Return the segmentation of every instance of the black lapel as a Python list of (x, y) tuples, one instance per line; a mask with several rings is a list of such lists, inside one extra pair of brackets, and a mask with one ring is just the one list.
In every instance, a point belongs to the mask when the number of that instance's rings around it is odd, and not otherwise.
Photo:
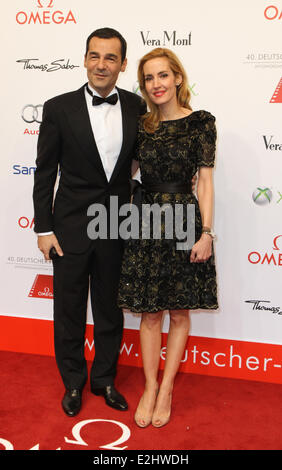
[(126, 91), (118, 88), (117, 87), (118, 91), (120, 100), (122, 117), (122, 122), (123, 138), (121, 150), (117, 161), (111, 176), (110, 182), (112, 182), (117, 175), (122, 165), (124, 160), (128, 155), (128, 151), (133, 145), (134, 141), (136, 138), (136, 125), (137, 119), (136, 108), (132, 107)]
[(106, 175), (103, 166), (97, 147), (93, 133), (89, 117), (85, 96), (84, 86), (72, 94), (72, 100), (66, 113), (69, 124), (75, 137), (87, 158), (90, 162), (93, 165), (97, 168), (107, 181)]

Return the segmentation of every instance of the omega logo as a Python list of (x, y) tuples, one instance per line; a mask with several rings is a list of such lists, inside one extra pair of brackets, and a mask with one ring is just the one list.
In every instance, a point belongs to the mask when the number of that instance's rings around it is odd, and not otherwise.
[(16, 17), (17, 23), (21, 25), (28, 24), (66, 24), (70, 22), (77, 23), (74, 15), (70, 9), (68, 13), (65, 13), (59, 10), (50, 12), (50, 10), (53, 6), (54, 0), (48, 0), (44, 2), (43, 0), (37, 0), (37, 8), (41, 10), (36, 12), (30, 11), (31, 12), (21, 11), (17, 12)]
[(266, 7), (264, 11), (264, 15), (267, 20), (274, 20), (276, 19), (281, 20), (282, 16), (282, 11), (278, 11), (280, 10), (274, 5), (269, 5), (271, 6)]
[[(80, 446), (88, 446), (88, 443), (83, 440), (80, 434), (82, 429), (90, 424), (95, 423), (105, 422), (120, 427), (122, 431), (122, 435), (118, 439), (113, 442), (104, 444), (105, 445), (99, 445), (99, 448), (103, 449), (112, 450), (124, 450), (128, 447), (120, 445), (124, 443), (130, 438), (131, 434), (130, 430), (127, 425), (121, 422), (113, 420), (105, 419), (87, 419), (79, 422), (73, 426), (72, 430), (72, 434), (74, 439), (64, 438), (65, 443)], [(4, 446), (4, 450), (14, 450), (14, 447), (12, 443), (6, 439), (0, 438), (0, 446)], [(40, 450), (40, 445), (36, 444), (29, 450)], [(62, 450), (60, 447), (55, 450)]]
[(24, 216), (23, 216), (18, 219), (18, 224), (21, 228), (25, 229), (28, 228), (32, 229), (34, 225), (34, 218), (30, 219)]
[[(248, 254), (248, 261), (252, 264), (264, 264), (278, 266), (282, 266), (282, 253), (273, 253), (263, 252), (253, 251)], [(282, 237), (281, 233), (280, 235), (275, 236), (273, 240), (273, 245), (272, 250), (278, 252), (276, 251), (280, 251), (278, 239)]]
[[(48, 3), (47, 9), (48, 8), (52, 8), (53, 6), (53, 1), (55, 0), (48, 0), (47, 4)], [(43, 0), (38, 0), (38, 2), (36, 3), (38, 3), (37, 7), (39, 8), (43, 8), (42, 1)]]

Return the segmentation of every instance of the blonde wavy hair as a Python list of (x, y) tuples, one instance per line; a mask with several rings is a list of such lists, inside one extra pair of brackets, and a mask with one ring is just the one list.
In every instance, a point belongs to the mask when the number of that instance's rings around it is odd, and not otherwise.
[(188, 86), (188, 81), (186, 73), (178, 57), (171, 50), (164, 48), (155, 48), (140, 59), (138, 69), (138, 79), (141, 92), (149, 108), (150, 112), (145, 114), (143, 117), (143, 125), (146, 132), (153, 133), (158, 128), (160, 120), (160, 111), (158, 106), (152, 102), (147, 93), (145, 87), (144, 66), (146, 62), (152, 59), (165, 57), (168, 61), (169, 65), (175, 76), (179, 74), (182, 78), (181, 84), (177, 86), (176, 91), (177, 101), (180, 106), (192, 110), (190, 103), (191, 95)]

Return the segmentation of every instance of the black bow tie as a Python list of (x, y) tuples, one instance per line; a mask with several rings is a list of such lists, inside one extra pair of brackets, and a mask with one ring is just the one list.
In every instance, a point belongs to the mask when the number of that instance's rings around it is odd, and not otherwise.
[(92, 97), (92, 105), (95, 106), (99, 105), (103, 103), (108, 103), (112, 105), (114, 105), (116, 104), (118, 100), (118, 96), (117, 93), (113, 94), (106, 98), (104, 98), (94, 95), (93, 94), (90, 89), (86, 86), (87, 91)]

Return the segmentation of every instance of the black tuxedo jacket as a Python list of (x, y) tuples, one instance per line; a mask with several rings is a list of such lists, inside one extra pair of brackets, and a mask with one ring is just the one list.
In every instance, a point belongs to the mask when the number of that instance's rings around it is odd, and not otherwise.
[[(119, 196), (119, 206), (129, 201), (130, 192), (131, 162), (134, 155), (139, 117), (146, 112), (146, 105), (139, 96), (118, 88), (122, 112), (123, 140), (121, 151), (109, 183), (106, 177), (92, 131), (85, 97), (84, 86), (78, 90), (58, 96), (47, 101), (44, 105), (42, 122), (40, 128), (33, 195), (34, 205), (34, 229), (36, 233), (54, 231), (63, 250), (70, 252), (77, 253), (85, 251), (91, 242), (87, 235), (87, 226), (91, 219), (87, 214), (88, 207), (94, 203), (100, 203), (108, 207), (110, 195), (115, 195)], [(58, 166), (60, 170), (59, 183), (54, 202), (54, 189), (58, 172)]]

